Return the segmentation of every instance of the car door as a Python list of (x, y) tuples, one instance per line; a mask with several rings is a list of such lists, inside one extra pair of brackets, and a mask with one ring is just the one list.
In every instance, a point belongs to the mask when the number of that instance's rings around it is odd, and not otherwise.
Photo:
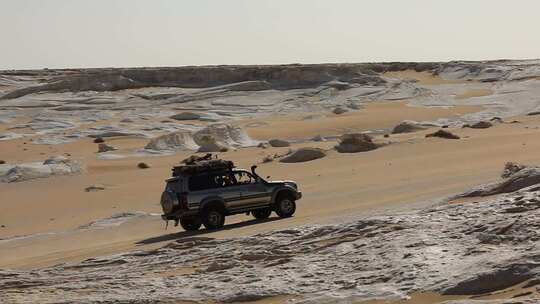
[(269, 204), (271, 196), (271, 192), (268, 192), (267, 187), (260, 182), (250, 173), (246, 171), (233, 171), (234, 178), (239, 186), (241, 191), (242, 205), (248, 208), (267, 205)]
[(233, 208), (235, 204), (241, 197), (241, 188), (235, 185), (232, 186), (225, 182), (229, 178), (228, 173), (218, 174), (213, 174), (208, 174), (191, 177), (189, 185), (190, 191), (190, 200), (200, 203), (202, 201), (208, 198), (215, 197), (223, 199), (226, 209)]

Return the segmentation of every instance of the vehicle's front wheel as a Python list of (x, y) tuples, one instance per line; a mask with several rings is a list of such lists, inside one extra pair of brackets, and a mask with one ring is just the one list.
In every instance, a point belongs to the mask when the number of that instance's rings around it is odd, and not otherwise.
[(284, 218), (291, 217), (295, 212), (296, 208), (296, 204), (294, 199), (288, 194), (279, 195), (275, 203), (275, 210), (276, 214), (282, 218)]
[(268, 218), (271, 214), (272, 210), (269, 208), (262, 208), (264, 209), (260, 209), (254, 210), (251, 212), (253, 216), (257, 219), (264, 219)]
[(192, 216), (194, 217), (183, 217), (180, 219), (180, 223), (184, 230), (189, 231), (197, 231), (201, 227), (202, 223), (200, 218), (198, 217)]
[(202, 213), (202, 222), (205, 227), (210, 230), (220, 229), (224, 226), (225, 218), (225, 214), (222, 208), (220, 208), (215, 206), (211, 206), (206, 208), (205, 208)]

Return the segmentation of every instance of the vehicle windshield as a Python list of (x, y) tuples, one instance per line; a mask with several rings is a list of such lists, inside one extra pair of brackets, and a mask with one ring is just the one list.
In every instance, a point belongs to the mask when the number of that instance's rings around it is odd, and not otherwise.
[(190, 177), (188, 186), (191, 191), (197, 191), (209, 189), (226, 187), (240, 185), (245, 185), (254, 184), (265, 181), (258, 177), (247, 171), (242, 170), (238, 170), (229, 173), (207, 174), (197, 175)]

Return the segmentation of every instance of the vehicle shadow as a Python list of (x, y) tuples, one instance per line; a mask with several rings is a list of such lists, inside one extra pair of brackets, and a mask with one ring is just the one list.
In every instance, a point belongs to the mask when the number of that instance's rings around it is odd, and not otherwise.
[[(253, 225), (271, 222), (283, 219), (279, 217), (273, 217), (266, 219), (254, 219), (242, 222), (226, 225), (222, 229), (216, 230), (211, 230), (203, 229), (196, 231), (185, 231), (177, 232), (149, 238), (141, 240), (134, 244), (141, 245), (147, 245), (162, 242), (182, 239), (184, 238), (203, 235), (219, 231), (235, 229), (243, 227), (247, 227)], [(174, 229), (178, 229), (177, 227), (173, 227)]]

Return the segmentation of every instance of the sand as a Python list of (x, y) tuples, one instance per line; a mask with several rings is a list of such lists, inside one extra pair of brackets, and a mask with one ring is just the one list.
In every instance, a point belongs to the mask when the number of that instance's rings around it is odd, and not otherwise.
[[(259, 165), (260, 174), (271, 178), (297, 180), (306, 196), (299, 203), (299, 212), (294, 218), (258, 224), (239, 224), (251, 219), (242, 215), (227, 218), (227, 223), (235, 228), (207, 234), (212, 237), (223, 237), (249, 235), (295, 225), (330, 222), (343, 217), (395, 208), (407, 208), (417, 203), (464, 191), (474, 185), (496, 179), (503, 164), (509, 160), (532, 164), (540, 162), (538, 151), (540, 144), (535, 139), (540, 133), (538, 120), (533, 117), (523, 117), (521, 124), (501, 124), (486, 130), (461, 129), (451, 130), (464, 138), (460, 140), (425, 139), (423, 135), (431, 130), (377, 139), (393, 143), (375, 151), (353, 154), (342, 154), (332, 151), (326, 158), (303, 164), (286, 164), (275, 162)], [(129, 248), (142, 247), (136, 242), (150, 238), (166, 241), (182, 236), (173, 234), (180, 228), (170, 228), (167, 232), (158, 216), (146, 216), (121, 226), (94, 231), (73, 230), (94, 220), (108, 217), (112, 214), (137, 211), (160, 214), (158, 199), (166, 178), (170, 175), (170, 167), (190, 153), (182, 153), (172, 156), (97, 161), (93, 152), (97, 145), (89, 140), (58, 146), (51, 150), (49, 146), (33, 145), (27, 155), (21, 152), (16, 153), (18, 160), (29, 160), (40, 156), (39, 148), (49, 154), (59, 149), (87, 161), (87, 173), (83, 175), (58, 177), (11, 184), (0, 184), (3, 202), (15, 202), (4, 205), (0, 223), (6, 226), (0, 230), (2, 238), (42, 233), (70, 231), (61, 235), (50, 235), (43, 239), (25, 239), (0, 246), (0, 267), (24, 267), (41, 266), (82, 259), (99, 254), (118, 252)], [(267, 154), (284, 153), (289, 148), (250, 148), (221, 154), (225, 158), (230, 158), (245, 168), (260, 160)], [(142, 140), (122, 139), (110, 141), (123, 149), (135, 146)], [(292, 147), (315, 146), (330, 149), (336, 142), (296, 144)], [(103, 191), (87, 193), (83, 189), (93, 184), (103, 184), (107, 188)], [(26, 145), (14, 140), (8, 147), (17, 152)], [(143, 160), (152, 165), (150, 169), (140, 170), (135, 165)], [(9, 154), (0, 156), (8, 160)]]
[(458, 84), (466, 82), (458, 79), (444, 79), (432, 73), (427, 71), (421, 72), (417, 72), (413, 70), (407, 70), (405, 71), (387, 72), (383, 74), (388, 77), (401, 79), (411, 81), (417, 82), (423, 85), (435, 85), (454, 84)]
[(345, 113), (340, 115), (325, 113), (310, 113), (309, 115), (295, 116), (281, 116), (265, 119), (263, 124), (255, 127), (250, 127), (257, 122), (254, 120), (249, 120), (242, 124), (247, 131), (253, 138), (261, 140), (278, 137), (288, 139), (309, 139), (317, 135), (326, 136), (333, 136), (360, 130), (380, 130), (384, 131), (392, 128), (400, 122), (406, 117), (411, 120), (420, 121), (429, 121), (435, 118), (446, 118), (459, 117), (465, 114), (479, 112), (483, 108), (478, 106), (434, 107), (429, 108), (408, 106), (406, 102), (374, 102), (366, 105), (362, 111)]

